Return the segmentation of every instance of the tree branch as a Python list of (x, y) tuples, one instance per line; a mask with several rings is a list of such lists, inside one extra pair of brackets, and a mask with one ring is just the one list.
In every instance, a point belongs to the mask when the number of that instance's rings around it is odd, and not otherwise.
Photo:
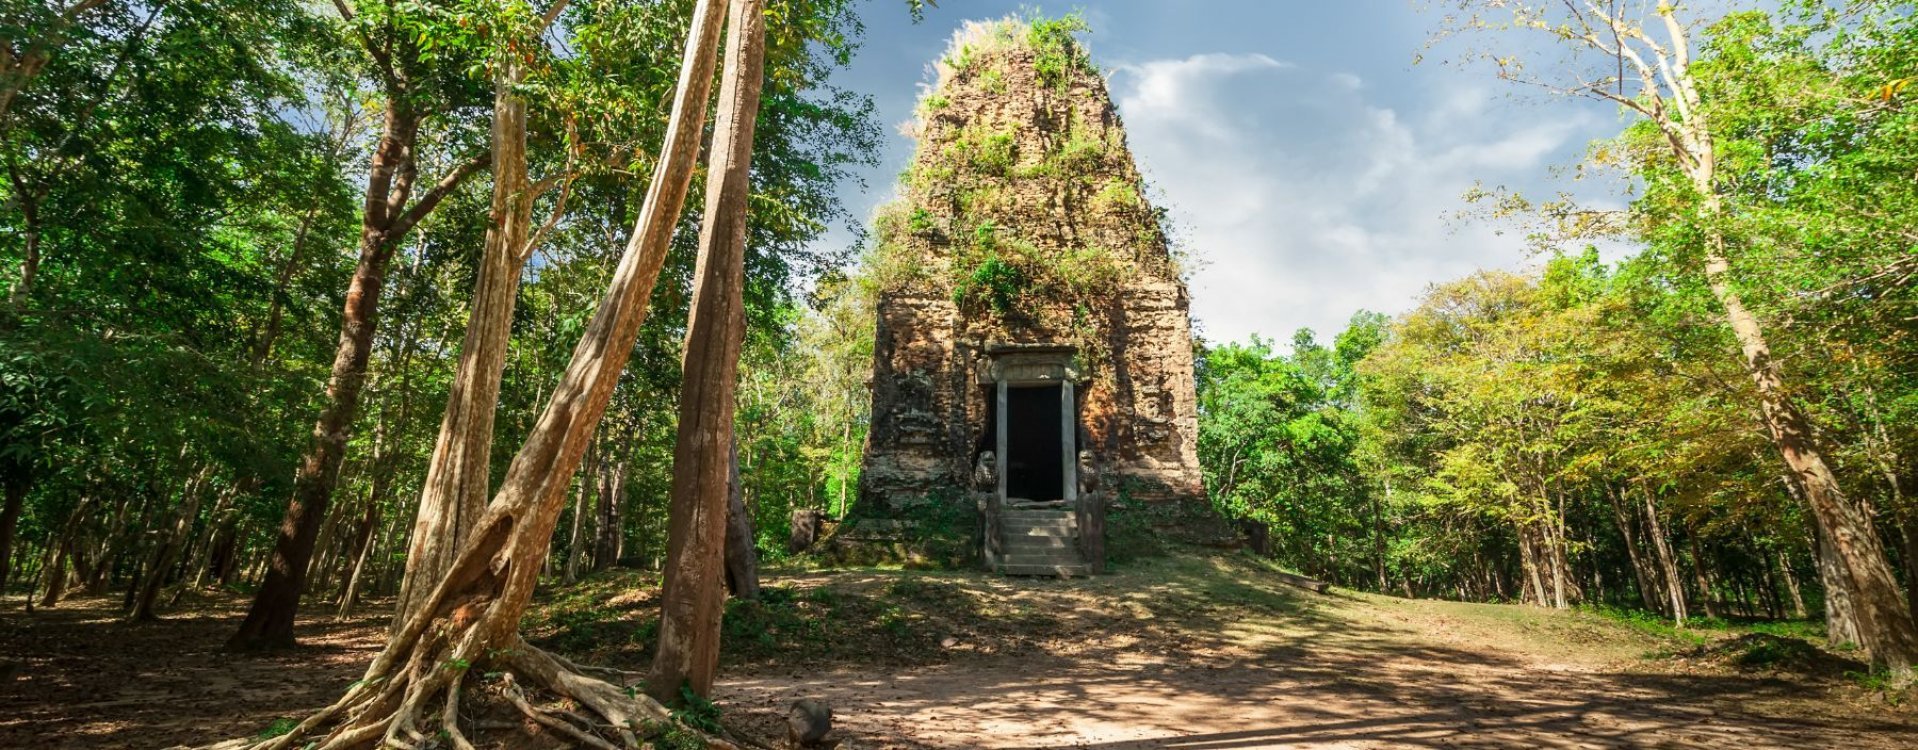
[(542, 34), (554, 24), (564, 10), (569, 5), (569, 0), (556, 0), (542, 18), (542, 22), (536, 31), (536, 35)]
[(468, 178), (490, 164), (490, 151), (482, 151), (456, 167), (419, 198), (417, 202), (395, 221), (388, 235), (396, 238), (407, 233), (420, 221), (434, 210), (442, 200)]

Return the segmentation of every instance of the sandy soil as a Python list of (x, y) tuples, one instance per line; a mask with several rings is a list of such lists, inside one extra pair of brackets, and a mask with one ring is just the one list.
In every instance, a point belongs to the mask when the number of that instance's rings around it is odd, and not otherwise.
[(302, 645), (293, 651), (269, 655), (230, 656), (219, 649), (244, 616), (245, 599), (227, 596), (193, 603), (191, 610), (153, 623), (130, 624), (119, 618), (119, 596), (75, 599), (26, 615), (17, 596), (0, 608), (0, 660), (20, 664), (18, 675), (0, 684), (0, 748), (154, 748), (254, 735), (278, 717), (327, 704), (358, 678), (378, 649), (388, 618), (372, 612), (339, 623), (327, 617), (302, 624), (296, 631)]
[[(1042, 638), (1009, 650), (985, 633), (953, 632), (943, 639), (944, 655), (906, 666), (729, 667), (719, 697), (730, 722), (773, 736), (785, 707), (798, 697), (826, 698), (837, 711), (842, 748), (1376, 748), (1395, 747), (1606, 748), (1918, 748), (1918, 716), (1872, 699), (1846, 681), (1782, 675), (1748, 675), (1642, 658), (1658, 641), (1591, 618), (1489, 606), (1277, 591), (1258, 584), (1147, 573), (1104, 576), (1092, 582), (1014, 581), (967, 575), (936, 578), (1000, 609), (1052, 613), (1058, 623)], [(253, 734), (278, 718), (321, 706), (356, 678), (377, 647), (385, 621), (378, 612), (342, 623), (314, 622), (302, 630), (303, 647), (285, 655), (246, 657), (224, 655), (216, 648), (241, 615), (239, 599), (216, 599), (161, 623), (131, 625), (115, 620), (117, 600), (88, 598), (26, 616), (14, 598), (0, 608), (0, 661), (20, 663), (20, 674), (0, 685), (0, 748), (151, 748)], [(788, 586), (884, 587), (894, 574), (790, 576)]]

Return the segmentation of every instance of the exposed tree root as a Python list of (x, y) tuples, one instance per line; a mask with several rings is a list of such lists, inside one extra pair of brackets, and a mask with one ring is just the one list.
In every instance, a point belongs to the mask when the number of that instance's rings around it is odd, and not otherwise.
[[(417, 749), (436, 739), (458, 750), (473, 750), (474, 746), (460, 725), (459, 711), (463, 684), (471, 676), (472, 666), (466, 662), (431, 660), (418, 656), (437, 649), (415, 649), (415, 656), (392, 678), (376, 674), (380, 661), (336, 703), (313, 714), (287, 734), (264, 740), (235, 740), (208, 746), (208, 750), (277, 750), (310, 746), (326, 750), (369, 748)], [(514, 646), (497, 653), (487, 664), (501, 669), (500, 694), (529, 719), (569, 740), (596, 750), (634, 750), (647, 747), (646, 739), (669, 729), (694, 734), (715, 750), (741, 750), (742, 743), (696, 730), (675, 718), (669, 709), (642, 693), (586, 674), (590, 670), (513, 637)], [(586, 713), (535, 705), (522, 684), (571, 700)], [(751, 747), (766, 747), (761, 743), (746, 741)]]

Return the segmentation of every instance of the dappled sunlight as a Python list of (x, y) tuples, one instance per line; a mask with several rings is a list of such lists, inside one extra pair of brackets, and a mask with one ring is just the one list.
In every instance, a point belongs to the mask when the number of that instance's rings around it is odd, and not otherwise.
[[(1624, 652), (1643, 653), (1644, 634), (1582, 615), (1521, 607), (1404, 600), (1374, 595), (1296, 593), (1264, 576), (1255, 560), (1220, 556), (1152, 561), (1067, 587), (1051, 582), (947, 574), (938, 582), (987, 599), (981, 611), (1042, 608), (1063, 623), (1032, 651), (1013, 654), (965, 653), (936, 664), (879, 673), (848, 665), (816, 671), (734, 669), (722, 675), (721, 701), (750, 722), (769, 723), (792, 699), (811, 697), (829, 700), (848, 736), (881, 739), (884, 747), (991, 748), (1514, 747), (1899, 747), (1918, 738), (1909, 716), (1808, 711), (1807, 701), (1830, 695), (1831, 684), (1724, 674), (1670, 674), (1652, 662), (1621, 660)], [(858, 587), (884, 585), (883, 580), (849, 574)], [(1576, 651), (1560, 638), (1575, 634)]]

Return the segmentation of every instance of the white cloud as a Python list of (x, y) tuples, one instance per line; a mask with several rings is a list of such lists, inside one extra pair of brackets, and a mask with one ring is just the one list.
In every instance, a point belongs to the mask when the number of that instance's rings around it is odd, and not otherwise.
[(1209, 340), (1241, 340), (1255, 332), (1283, 341), (1298, 327), (1311, 327), (1327, 340), (1360, 308), (1392, 313), (1408, 309), (1425, 287), (1485, 267), (1515, 267), (1527, 260), (1520, 238), (1482, 226), (1458, 226), (1448, 218), (1461, 207), (1460, 196), (1477, 181), (1521, 187), (1539, 183), (1549, 164), (1569, 161), (1598, 125), (1586, 110), (1498, 107), (1486, 91), (1467, 88), (1444, 93), (1419, 117), (1410, 120), (1374, 101), (1365, 81), (1352, 73), (1310, 70), (1262, 55), (1207, 54), (1117, 67), (1113, 88), (1135, 154), (1183, 231), (1182, 238), (1201, 260), (1192, 288), (1194, 313)]

